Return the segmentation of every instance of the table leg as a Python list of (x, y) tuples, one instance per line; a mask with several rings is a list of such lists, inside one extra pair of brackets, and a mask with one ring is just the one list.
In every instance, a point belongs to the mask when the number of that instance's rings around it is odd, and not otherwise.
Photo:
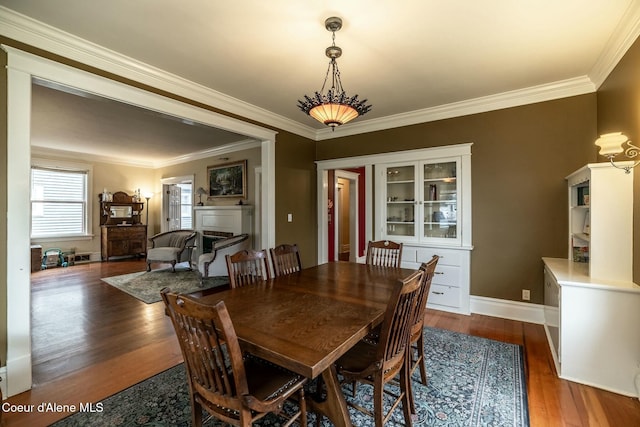
[(334, 365), (322, 372), (322, 378), (325, 384), (326, 390), (326, 398), (323, 402), (312, 399), (308, 400), (311, 411), (315, 412), (319, 415), (323, 415), (330, 419), (333, 424), (337, 427), (352, 427), (352, 423), (350, 417), (346, 402), (339, 383)]

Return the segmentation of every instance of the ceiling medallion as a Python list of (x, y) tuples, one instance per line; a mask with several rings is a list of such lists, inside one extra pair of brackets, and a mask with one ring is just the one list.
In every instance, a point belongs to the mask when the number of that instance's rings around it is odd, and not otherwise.
[[(330, 60), (324, 82), (320, 91), (316, 91), (313, 96), (304, 95), (304, 100), (298, 100), (298, 106), (302, 111), (324, 124), (335, 130), (335, 127), (342, 125), (370, 111), (372, 105), (366, 105), (367, 99), (360, 101), (357, 94), (352, 97), (348, 96), (343, 88), (336, 59), (342, 55), (342, 49), (335, 45), (335, 32), (342, 28), (342, 19), (334, 16), (325, 20), (325, 26), (327, 30), (332, 32), (332, 45), (326, 48), (325, 53)], [(324, 93), (331, 71), (331, 87)]]

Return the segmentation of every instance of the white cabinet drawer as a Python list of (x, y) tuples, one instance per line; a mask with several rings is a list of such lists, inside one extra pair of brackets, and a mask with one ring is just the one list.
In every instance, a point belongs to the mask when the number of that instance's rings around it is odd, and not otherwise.
[(459, 287), (461, 282), (461, 271), (460, 267), (455, 267), (444, 265), (437, 264), (436, 268), (435, 273), (432, 280), (432, 284)]
[(452, 307), (460, 307), (460, 289), (456, 287), (445, 286), (432, 283), (429, 294), (428, 299), (428, 306), (435, 305), (431, 308), (438, 308), (437, 305), (440, 305)]
[(427, 262), (435, 255), (439, 255), (438, 265), (442, 265), (459, 266), (463, 265), (463, 252), (458, 250), (435, 248), (420, 248), (416, 250), (416, 260), (418, 263)]
[(404, 245), (403, 247), (401, 261), (413, 264), (417, 262), (417, 248)]

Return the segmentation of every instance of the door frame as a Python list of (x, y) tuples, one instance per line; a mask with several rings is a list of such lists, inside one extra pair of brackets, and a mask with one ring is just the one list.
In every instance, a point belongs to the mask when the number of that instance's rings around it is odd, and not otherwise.
[[(6, 275), (7, 324), (6, 397), (12, 396), (30, 389), (32, 384), (31, 330), (30, 311), (30, 173), (31, 149), (30, 145), (31, 101), (31, 86), (34, 77), (53, 82), (126, 103), (248, 136), (260, 142), (261, 150), (261, 164), (264, 176), (262, 183), (262, 247), (271, 247), (275, 245), (275, 197), (268, 197), (275, 193), (275, 137), (278, 132), (246, 122), (94, 74), (5, 45), (0, 45), (7, 54), (7, 215), (7, 241), (11, 242), (12, 250), (7, 252), (6, 259), (7, 270)], [(155, 81), (147, 81), (141, 73), (138, 80), (153, 87)], [(211, 99), (212, 106), (217, 101)]]
[(329, 182), (329, 175), (328, 171), (333, 170), (352, 169), (364, 167), (365, 171), (364, 177), (365, 181), (365, 213), (364, 217), (365, 225), (365, 241), (372, 240), (373, 198), (373, 162), (365, 156), (359, 157), (329, 160), (316, 162), (317, 168), (317, 191), (318, 245), (318, 251), (317, 260), (318, 264), (329, 262), (328, 255), (329, 206), (329, 186), (335, 184)]
[[(168, 201), (165, 195), (168, 186), (176, 184), (184, 184), (189, 182), (191, 186), (192, 198), (192, 206), (195, 202), (195, 183), (195, 175), (187, 175), (183, 176), (179, 176), (175, 177), (163, 178), (160, 180), (161, 186), (161, 198), (160, 221), (160, 232), (164, 232), (168, 231), (167, 223), (164, 219), (168, 214)], [(193, 206), (192, 207), (192, 221), (194, 221), (194, 217)]]
[[(334, 186), (337, 195), (339, 179), (346, 179), (349, 183), (349, 209), (351, 213), (349, 218), (350, 226), (350, 234), (349, 238), (350, 246), (350, 262), (357, 262), (359, 253), (359, 226), (358, 228), (359, 214), (358, 204), (359, 188), (358, 183), (360, 178), (360, 174), (340, 169), (334, 170)], [(339, 242), (341, 218), (340, 211), (342, 207), (338, 197), (334, 197), (335, 210), (334, 221), (334, 256), (335, 260), (339, 260), (339, 256), (340, 240)]]

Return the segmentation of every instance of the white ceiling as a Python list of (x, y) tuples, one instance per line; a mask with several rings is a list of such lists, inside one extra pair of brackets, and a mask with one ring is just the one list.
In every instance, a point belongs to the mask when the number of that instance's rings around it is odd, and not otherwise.
[[(347, 1), (245, 0), (241, 1), (179, 0), (0, 0), (0, 22), (13, 24), (0, 26), (0, 34), (44, 47), (55, 37), (77, 47), (105, 48), (120, 61), (135, 59), (130, 65), (169, 73), (208, 91), (212, 105), (253, 118), (259, 117), (264, 123), (318, 139), (383, 128), (595, 91), (639, 33), (640, 2), (632, 0), (450, 0), (353, 0)], [(373, 105), (371, 112), (332, 133), (296, 108), (297, 100), (321, 88), (328, 62), (323, 50), (331, 44), (331, 33), (324, 28), (325, 17), (340, 16), (345, 24), (336, 35), (336, 44), (344, 50), (338, 62), (347, 94), (358, 94)], [(144, 133), (106, 119), (101, 130), (107, 142), (110, 129), (120, 132), (113, 137), (132, 145), (134, 138), (145, 150)], [(208, 136), (201, 129), (189, 131), (194, 143), (184, 150), (204, 149), (223, 134)], [(67, 122), (58, 116), (57, 125), (43, 128), (42, 138), (53, 133), (69, 143), (78, 139), (58, 125)], [(180, 155), (173, 144), (155, 136), (154, 151), (166, 144), (168, 158)], [(43, 99), (56, 96), (56, 103), (69, 96), (43, 87), (35, 95)], [(91, 103), (109, 109), (111, 104), (85, 98), (64, 105)], [(72, 123), (77, 135), (83, 127), (79, 118)], [(49, 114), (56, 108), (38, 107), (34, 110)], [(187, 126), (178, 120), (168, 120), (171, 125)], [(119, 117), (103, 111), (102, 118)], [(38, 21), (26, 20), (12, 10)]]

